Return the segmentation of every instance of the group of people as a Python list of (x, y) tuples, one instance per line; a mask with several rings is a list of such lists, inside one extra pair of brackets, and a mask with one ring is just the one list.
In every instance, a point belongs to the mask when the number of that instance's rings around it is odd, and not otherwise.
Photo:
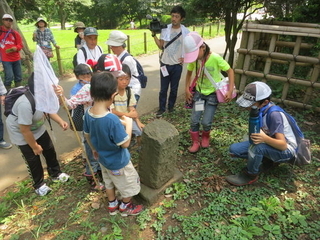
[[(82, 131), (87, 161), (85, 174), (92, 190), (105, 190), (109, 201), (108, 209), (111, 216), (119, 212), (124, 216), (139, 214), (143, 209), (142, 205), (133, 204), (131, 198), (140, 192), (140, 177), (131, 162), (128, 149), (133, 135), (137, 137), (139, 143), (144, 126), (140, 121), (136, 107), (140, 99), (141, 87), (138, 80), (136, 63), (132, 56), (127, 54), (126, 45), (127, 35), (117, 30), (111, 32), (107, 41), (113, 54), (103, 54), (102, 49), (97, 45), (98, 31), (79, 22), (75, 26), (75, 30), (78, 34), (75, 40), (75, 46), (78, 51), (76, 57), (77, 63), (74, 72), (78, 81), (71, 91), (70, 98), (65, 98), (62, 86), (56, 86), (55, 91), (61, 102), (65, 102), (69, 108), (74, 110), (79, 106), (83, 106)], [(225, 96), (225, 102), (231, 102), (234, 83), (234, 72), (227, 62), (217, 54), (213, 53), (198, 33), (190, 31), (181, 23), (187, 15), (181, 6), (174, 6), (171, 12), (171, 24), (162, 30), (159, 39), (156, 32), (152, 32), (152, 37), (162, 53), (160, 59), (160, 80), (159, 109), (155, 116), (160, 117), (167, 111), (173, 113), (176, 101), (179, 83), (184, 63), (188, 63), (187, 68), (185, 92), (186, 101), (194, 102), (190, 119), (190, 135), (192, 143), (188, 151), (195, 154), (202, 148), (208, 148), (210, 144), (210, 133), (214, 116), (218, 105), (216, 90), (209, 78), (210, 76), (217, 82), (221, 81), (221, 71), (226, 72), (229, 78), (229, 90)], [(239, 174), (225, 177), (228, 182), (235, 185), (246, 185), (256, 181), (261, 170), (261, 166), (265, 157), (272, 163), (286, 162), (295, 157), (295, 150), (297, 143), (290, 125), (283, 114), (279, 112), (273, 112), (267, 122), (265, 112), (272, 104), (270, 100), (272, 91), (268, 85), (262, 82), (253, 82), (246, 87), (243, 94), (235, 103), (244, 108), (258, 106), (261, 114), (261, 131), (250, 136), (254, 144), (246, 142), (233, 144), (230, 148), (231, 157), (248, 158), (247, 167)], [(43, 197), (51, 190), (43, 181), (43, 171), (39, 157), (42, 152), (47, 161), (49, 176), (58, 181), (66, 182), (70, 176), (61, 172), (51, 140), (43, 126), (44, 116), (42, 112), (32, 112), (32, 107), (27, 97), (23, 96), (18, 99), (13, 108), (13, 113), (7, 119), (7, 126), (11, 141), (19, 147), (30, 170), (36, 192)], [(57, 122), (64, 130), (69, 125), (56, 114), (50, 114), (51, 118)], [(4, 33), (5, 39), (12, 36), (11, 30), (1, 28)], [(12, 18), (7, 16), (2, 20), (7, 26), (12, 23)], [(117, 199), (114, 189), (119, 189), (122, 199)], [(20, 48), (14, 45), (12, 53), (19, 52)], [(93, 176), (98, 176), (101, 183), (95, 183)], [(194, 92), (189, 89), (191, 82), (194, 82)], [(0, 86), (0, 93), (5, 94), (5, 88)], [(32, 76), (28, 81), (32, 91)], [(42, 20), (38, 20), (38, 26), (43, 27)], [(0, 31), (0, 42), (3, 43), (3, 35)], [(1, 53), (6, 52), (1, 45)]]

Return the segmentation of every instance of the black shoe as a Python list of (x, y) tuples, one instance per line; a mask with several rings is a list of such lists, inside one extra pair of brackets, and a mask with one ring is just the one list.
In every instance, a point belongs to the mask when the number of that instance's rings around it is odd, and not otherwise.
[(173, 113), (174, 112), (174, 108), (169, 108), (168, 111), (169, 113)]
[(156, 117), (158, 118), (162, 117), (162, 116), (165, 111), (163, 110), (158, 110), (156, 113)]
[(272, 170), (280, 165), (280, 163), (274, 162), (271, 160), (265, 157), (264, 157), (261, 165), (260, 166), (260, 172), (262, 173), (266, 173)]
[(246, 171), (241, 171), (241, 172), (235, 175), (232, 175), (226, 176), (226, 181), (233, 185), (240, 186), (248, 185), (253, 183), (257, 181), (258, 179), (258, 174), (250, 174)]

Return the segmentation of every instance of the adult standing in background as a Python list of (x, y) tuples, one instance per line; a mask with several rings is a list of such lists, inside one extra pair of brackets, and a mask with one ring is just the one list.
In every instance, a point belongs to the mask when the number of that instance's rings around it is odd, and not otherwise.
[(85, 43), (84, 36), (85, 24), (82, 22), (78, 22), (74, 24), (74, 32), (78, 34), (77, 35), (75, 39), (75, 48), (80, 49)]
[(139, 76), (139, 75), (136, 62), (133, 57), (129, 54), (125, 48), (126, 48), (126, 44), (125, 42), (128, 38), (126, 34), (120, 31), (116, 30), (115, 30), (110, 33), (110, 34), (106, 44), (109, 45), (112, 51), (118, 58), (121, 62), (121, 63), (125, 64), (129, 66), (131, 72), (131, 76), (130, 81), (128, 86), (133, 90), (137, 102), (138, 102), (140, 98), (141, 92), (141, 85), (139, 81), (135, 76)]
[(186, 18), (186, 13), (184, 9), (180, 6), (174, 6), (170, 12), (171, 16), (171, 23), (165, 28), (161, 30), (160, 38), (159, 40), (155, 32), (152, 32), (152, 36), (159, 49), (163, 51), (160, 58), (160, 82), (159, 105), (159, 109), (156, 114), (157, 117), (161, 117), (166, 110), (167, 100), (167, 94), (170, 84), (170, 92), (168, 100), (168, 111), (171, 112), (174, 110), (174, 107), (177, 97), (178, 88), (183, 66), (184, 53), (183, 50), (183, 40), (185, 36), (189, 33), (189, 30), (183, 25), (180, 23)]
[(92, 27), (87, 27), (84, 31), (84, 37), (85, 43), (83, 47), (78, 50), (77, 57), (77, 64), (83, 63), (87, 63), (88, 64), (92, 67), (95, 65), (102, 54), (102, 50), (100, 46), (97, 45), (98, 39), (98, 32), (96, 28)]
[(8, 14), (4, 14), (2, 18), (2, 22), (3, 24), (0, 28), (0, 58), (2, 62), (4, 70), (4, 84), (7, 90), (10, 90), (13, 79), (16, 87), (21, 85), (22, 76), (21, 63), (21, 59), (19, 51), (23, 48), (22, 38), (18, 32), (12, 29), (13, 21), (13, 17)]
[(60, 48), (57, 44), (51, 31), (48, 27), (47, 29), (47, 22), (42, 18), (38, 18), (36, 24), (34, 25), (38, 28), (34, 31), (33, 36), (33, 41), (37, 43), (42, 49), (45, 54), (48, 58), (52, 58), (53, 56), (52, 48), (51, 43), (56, 47), (54, 48)]

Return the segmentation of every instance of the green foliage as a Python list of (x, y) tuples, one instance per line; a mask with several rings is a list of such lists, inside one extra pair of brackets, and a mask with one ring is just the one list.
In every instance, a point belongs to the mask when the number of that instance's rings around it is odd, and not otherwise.
[[(233, 142), (241, 141), (247, 130), (247, 122), (248, 112), (238, 109), (234, 103), (221, 104), (217, 110), (213, 124), (213, 134), (210, 141), (211, 145), (210, 149), (202, 149), (196, 154), (191, 154), (187, 151), (190, 141), (188, 134), (190, 111), (183, 108), (182, 103), (178, 104), (175, 112), (171, 114), (165, 114), (162, 118), (173, 124), (180, 133), (179, 157), (177, 165), (183, 174), (183, 180), (173, 184), (164, 191), (164, 196), (160, 196), (159, 201), (152, 206), (148, 207), (137, 217), (108, 216), (102, 200), (100, 209), (93, 209), (91, 204), (101, 199), (98, 193), (89, 193), (86, 181), (78, 172), (82, 172), (81, 158), (77, 158), (64, 162), (63, 168), (68, 169), (72, 176), (69, 183), (61, 184), (50, 184), (54, 192), (42, 198), (38, 197), (30, 190), (31, 184), (30, 180), (21, 182), (3, 196), (0, 203), (1, 226), (9, 227), (0, 233), (0, 239), (43, 239), (48, 236), (58, 240), (73, 239), (151, 239), (202, 240), (255, 239), (259, 240), (270, 239), (308, 239), (315, 240), (319, 239), (320, 225), (319, 217), (320, 213), (320, 187), (318, 183), (320, 162), (316, 160), (320, 158), (319, 130), (304, 123), (313, 113), (302, 111), (292, 111), (299, 121), (307, 136), (312, 136), (313, 141), (312, 148), (315, 161), (302, 169), (283, 164), (276, 169), (268, 173), (260, 174), (258, 182), (252, 185), (240, 187), (231, 186), (224, 181), (223, 176), (238, 172), (245, 164), (245, 160), (231, 159), (228, 155), (228, 145)], [(152, 114), (141, 117), (146, 122), (155, 120)], [(210, 183), (209, 179), (215, 180)]]

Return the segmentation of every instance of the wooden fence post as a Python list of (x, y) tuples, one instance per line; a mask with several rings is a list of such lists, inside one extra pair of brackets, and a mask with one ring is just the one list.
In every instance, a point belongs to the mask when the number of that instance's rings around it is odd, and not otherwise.
[(144, 51), (146, 55), (147, 53), (147, 35), (145, 31), (144, 33)]
[(129, 54), (130, 52), (130, 35), (126, 35), (128, 36), (127, 43), (127, 47)]
[(61, 60), (60, 51), (60, 49), (59, 48), (55, 48), (57, 57), (57, 61), (59, 70), (59, 74), (62, 75), (63, 75), (63, 68)]

